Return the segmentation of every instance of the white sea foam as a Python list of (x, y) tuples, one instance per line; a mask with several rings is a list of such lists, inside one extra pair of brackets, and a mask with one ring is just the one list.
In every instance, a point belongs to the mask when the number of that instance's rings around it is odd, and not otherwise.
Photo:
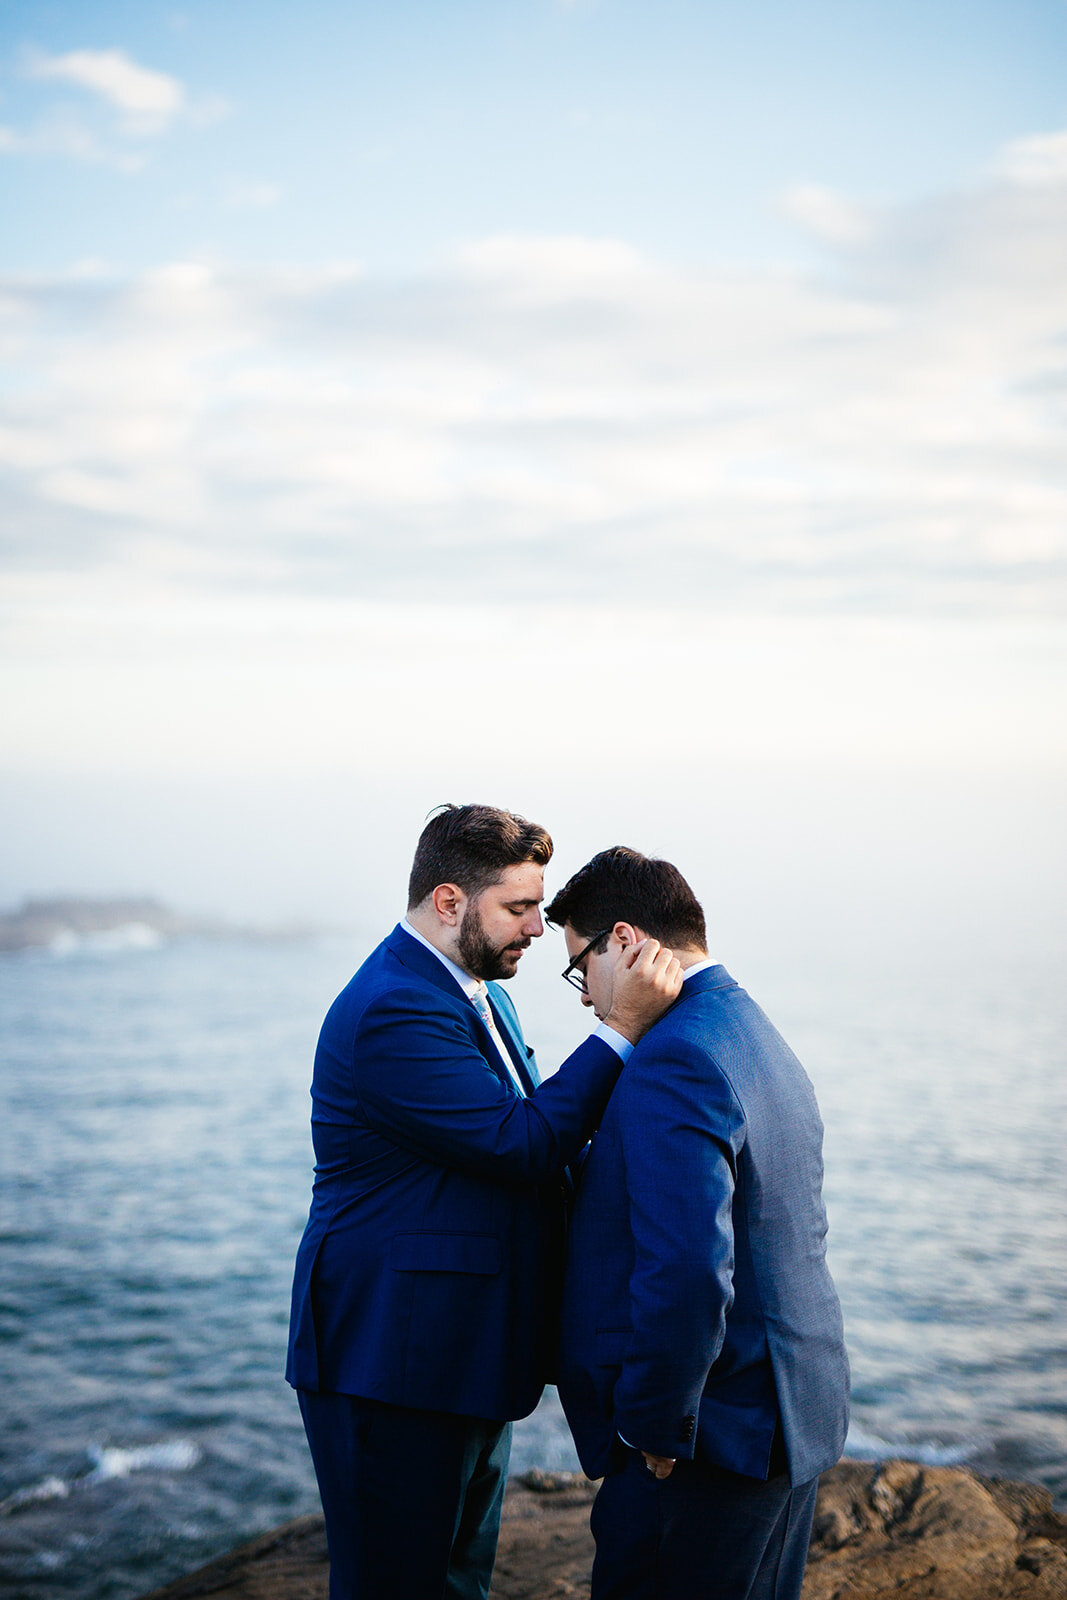
[(64, 1499), (70, 1494), (70, 1486), (64, 1479), (54, 1476), (49, 1476), (35, 1484), (27, 1486), (14, 1492), (0, 1503), (0, 1516), (5, 1516), (35, 1504)]
[(48, 948), (51, 954), (58, 956), (77, 954), (106, 954), (117, 952), (157, 949), (165, 942), (162, 935), (148, 924), (141, 922), (131, 922), (116, 927), (80, 934), (71, 929), (64, 929), (51, 940)]
[(854, 1459), (876, 1461), (901, 1458), (931, 1466), (949, 1466), (961, 1464), (980, 1452), (981, 1446), (978, 1441), (961, 1441), (951, 1445), (929, 1441), (890, 1441), (868, 1433), (854, 1424), (849, 1429), (844, 1453)]
[(6, 1516), (39, 1504), (66, 1499), (72, 1491), (106, 1482), (123, 1479), (136, 1472), (147, 1471), (177, 1472), (189, 1470), (201, 1460), (201, 1451), (193, 1442), (180, 1439), (139, 1447), (92, 1447), (88, 1453), (94, 1465), (88, 1473), (66, 1479), (56, 1476), (50, 1476), (16, 1491), (0, 1502), (0, 1516)]
[(67, 1564), (68, 1557), (62, 1552), (51, 1550), (42, 1550), (37, 1553), (34, 1559), (34, 1564), (38, 1570), (48, 1573), (52, 1573), (58, 1571)]
[(176, 1440), (142, 1447), (94, 1447), (90, 1453), (95, 1464), (93, 1471), (80, 1481), (86, 1485), (128, 1477), (131, 1473), (148, 1470), (169, 1471), (185, 1471), (195, 1466), (201, 1457), (201, 1450), (189, 1440)]

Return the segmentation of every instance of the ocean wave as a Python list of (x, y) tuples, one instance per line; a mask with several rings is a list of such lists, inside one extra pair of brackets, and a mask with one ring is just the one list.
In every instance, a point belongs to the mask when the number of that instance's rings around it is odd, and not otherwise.
[(67, 1498), (70, 1492), (70, 1483), (56, 1476), (49, 1476), (37, 1483), (18, 1490), (0, 1502), (0, 1516), (6, 1516), (29, 1506)]
[(142, 1471), (180, 1472), (189, 1470), (200, 1461), (202, 1452), (192, 1441), (180, 1439), (138, 1447), (92, 1447), (88, 1452), (93, 1465), (90, 1471), (67, 1479), (52, 1475), (16, 1491), (0, 1502), (0, 1516), (7, 1516), (34, 1506), (65, 1499), (74, 1491), (125, 1478)]
[(112, 928), (97, 930), (87, 933), (79, 933), (71, 929), (64, 929), (55, 935), (47, 947), (50, 954), (61, 957), (76, 954), (108, 954), (120, 952), (158, 949), (165, 941), (163, 937), (155, 928), (144, 922), (132, 922)]
[(959, 1465), (979, 1454), (983, 1447), (979, 1441), (959, 1441), (953, 1444), (934, 1441), (886, 1440), (853, 1424), (849, 1430), (844, 1453), (853, 1459), (875, 1461), (900, 1458), (930, 1466), (950, 1466)]
[(201, 1457), (201, 1450), (191, 1441), (178, 1440), (142, 1447), (122, 1448), (118, 1447), (94, 1448), (89, 1452), (95, 1463), (94, 1469), (79, 1482), (93, 1484), (126, 1477), (135, 1472), (147, 1470), (186, 1471), (196, 1465)]

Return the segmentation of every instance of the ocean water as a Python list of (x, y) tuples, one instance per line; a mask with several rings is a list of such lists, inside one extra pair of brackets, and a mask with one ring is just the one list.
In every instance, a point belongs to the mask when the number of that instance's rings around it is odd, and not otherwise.
[[(311, 1168), (307, 1083), (320, 1016), (371, 943), (355, 938), (276, 944), (154, 941), (136, 932), (0, 960), (0, 1589), (14, 1600), (129, 1600), (318, 1503), (294, 1398), (282, 1379), (292, 1257), (306, 1216)], [(810, 1069), (824, 1114), (832, 1263), (843, 1301), (854, 1376), (852, 1454), (900, 1454), (1043, 1482), (1067, 1504), (1067, 1330), (1064, 997), (1053, 966), (978, 971), (945, 963), (937, 969), (834, 973), (821, 984), (786, 969), (734, 974), (760, 999)], [(583, 1027), (547, 956), (515, 992), (544, 1064), (560, 1060)], [(577, 1465), (553, 1394), (517, 1431), (513, 1467)]]

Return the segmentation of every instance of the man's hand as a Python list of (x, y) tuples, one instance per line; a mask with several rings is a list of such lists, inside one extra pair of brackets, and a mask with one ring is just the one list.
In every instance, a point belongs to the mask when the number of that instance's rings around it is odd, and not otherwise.
[(675, 1459), (652, 1454), (648, 1452), (642, 1452), (648, 1471), (658, 1480), (666, 1479), (671, 1473), (675, 1464)]
[(661, 1017), (677, 997), (681, 987), (683, 974), (680, 964), (671, 951), (651, 937), (637, 945), (629, 946), (622, 954), (614, 973), (611, 1008), (603, 1021), (635, 1045), (651, 1025)]

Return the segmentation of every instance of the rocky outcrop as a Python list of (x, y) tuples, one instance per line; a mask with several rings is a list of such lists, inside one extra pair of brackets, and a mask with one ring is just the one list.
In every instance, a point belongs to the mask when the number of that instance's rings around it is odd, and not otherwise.
[(923, 1467), (903, 1460), (875, 1465), (844, 1462), (822, 1478), (803, 1600), (842, 1600), (861, 1596), (870, 1600), (1012, 1600), (1063, 1600), (1067, 1595), (1067, 1519), (1053, 1513), (1049, 1493), (1037, 1487), (983, 1479), (959, 1469)]
[[(982, 1478), (960, 1469), (927, 1468), (900, 1460), (877, 1465), (845, 1461), (823, 1477), (803, 1600), (979, 1600), (1064, 1600), (1067, 1595), (1067, 1519), (1053, 1512), (1047, 1490)], [(508, 1485), (492, 1600), (587, 1600), (592, 1553), (587, 1514), (596, 1488), (579, 1475), (530, 1473)], [(156, 1600), (326, 1600), (328, 1567), (321, 1517), (307, 1517), (288, 1524), (148, 1597)]]

